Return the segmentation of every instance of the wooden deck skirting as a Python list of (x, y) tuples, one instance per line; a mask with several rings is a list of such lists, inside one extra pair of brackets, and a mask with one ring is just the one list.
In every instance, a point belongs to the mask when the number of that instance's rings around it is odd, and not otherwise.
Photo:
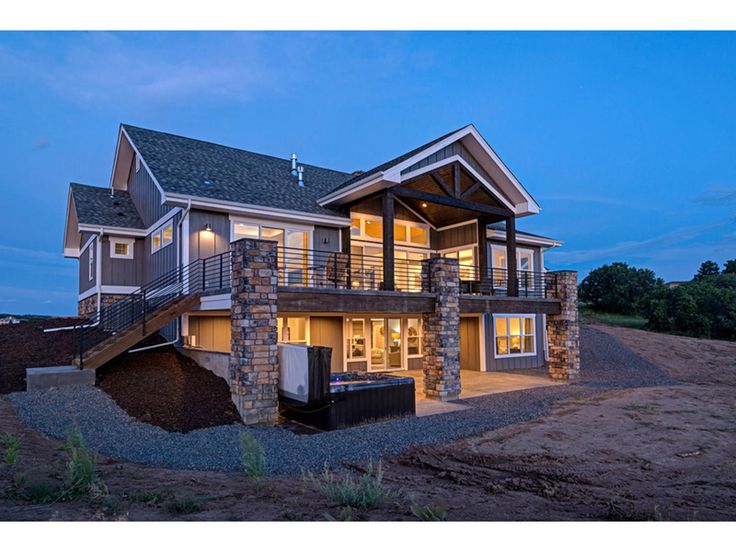
[(460, 295), (460, 314), (485, 313), (531, 314), (558, 314), (561, 312), (560, 299), (527, 298), (517, 297), (504, 297), (469, 295)]

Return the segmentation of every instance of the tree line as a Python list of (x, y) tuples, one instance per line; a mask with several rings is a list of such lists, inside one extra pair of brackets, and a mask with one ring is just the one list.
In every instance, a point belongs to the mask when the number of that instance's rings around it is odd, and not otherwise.
[(579, 287), (579, 299), (593, 309), (602, 312), (641, 316), (647, 319), (646, 329), (698, 337), (736, 340), (736, 259), (725, 261), (722, 269), (716, 262), (708, 260), (702, 263), (697, 272), (690, 281), (667, 284), (651, 270), (633, 267), (623, 262), (607, 264), (593, 270), (584, 278)]

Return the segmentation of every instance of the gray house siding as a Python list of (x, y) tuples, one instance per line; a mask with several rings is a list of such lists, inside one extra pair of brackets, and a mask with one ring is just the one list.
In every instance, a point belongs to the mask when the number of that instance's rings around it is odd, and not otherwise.
[[(89, 247), (86, 248), (79, 257), (79, 292), (80, 294), (96, 286), (97, 254), (96, 249), (97, 237), (95, 237)], [(90, 249), (92, 249), (95, 248), (95, 255), (93, 260), (92, 279), (89, 278), (89, 261)], [(86, 239), (83, 233), (83, 239), (87, 240), (89, 236), (89, 233)], [(86, 241), (81, 244), (84, 245)]]
[(545, 363), (544, 344), (544, 320), (542, 315), (535, 316), (535, 340), (536, 355), (532, 356), (501, 358), (495, 358), (493, 314), (485, 314), (486, 371), (510, 370), (519, 369), (529, 369), (542, 367)]
[(328, 252), (339, 251), (340, 241), (340, 230), (336, 228), (319, 226), (315, 226), (313, 236), (314, 242), (313, 246), (314, 250)]
[(141, 162), (138, 172), (135, 169), (135, 160), (133, 160), (128, 181), (128, 191), (133, 202), (145, 226), (148, 227), (153, 224), (171, 210), (171, 206), (161, 204), (162, 197), (160, 192), (150, 175)]
[(147, 283), (156, 278), (175, 269), (177, 265), (177, 249), (179, 246), (179, 239), (177, 231), (177, 225), (182, 213), (178, 213), (153, 230), (153, 234), (164, 225), (168, 224), (169, 220), (173, 221), (173, 242), (166, 246), (156, 252), (152, 252), (152, 234), (150, 234), (144, 239), (143, 254), (143, 265), (142, 267), (143, 283)]
[(130, 286), (139, 286), (143, 284), (143, 269), (145, 262), (145, 248), (143, 239), (136, 239), (134, 245), (134, 250), (133, 259), (124, 259), (111, 257), (110, 244), (110, 236), (103, 236), (102, 243), (102, 279), (102, 285)]
[[(192, 209), (188, 214), (189, 222), (189, 262), (226, 252), (229, 250), (230, 232), (230, 222), (227, 214)], [(201, 231), (208, 223), (212, 228), (213, 233), (205, 233)]]
[(436, 234), (435, 241), (432, 245), (433, 248), (439, 250), (448, 249), (465, 245), (475, 245), (477, 242), (477, 225), (473, 223), (435, 232)]

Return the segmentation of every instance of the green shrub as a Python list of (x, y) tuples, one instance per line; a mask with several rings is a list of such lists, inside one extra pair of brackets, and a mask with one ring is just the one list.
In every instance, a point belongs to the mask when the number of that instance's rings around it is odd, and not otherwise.
[(156, 490), (152, 491), (147, 491), (137, 492), (131, 493), (128, 497), (130, 501), (144, 503), (148, 505), (154, 505), (158, 504), (162, 501), (163, 497), (163, 493), (159, 491)]
[(331, 501), (346, 507), (365, 509), (371, 508), (390, 497), (391, 493), (383, 487), (383, 479), (382, 466), (380, 461), (375, 469), (372, 463), (368, 464), (366, 472), (354, 479), (351, 475), (347, 474), (341, 477), (337, 477), (326, 464), (323, 471), (318, 475), (306, 471), (302, 476), (317, 490), (323, 494)]
[(265, 473), (265, 453), (260, 443), (249, 433), (244, 433), (240, 435), (241, 458), (241, 462), (246, 473), (259, 484), (261, 479)]
[(194, 498), (183, 498), (181, 499), (173, 499), (166, 503), (166, 508), (169, 513), (180, 515), (183, 515), (195, 513), (202, 511), (202, 502)]
[(15, 465), (19, 458), (20, 438), (7, 432), (2, 435), (1, 439), (5, 452), (4, 458), (7, 465)]
[(23, 490), (20, 496), (29, 501), (38, 504), (46, 504), (54, 502), (58, 499), (61, 493), (61, 489), (48, 480), (43, 479), (28, 482), (23, 488)]
[(422, 521), (447, 521), (447, 505), (443, 502), (439, 502), (435, 504), (423, 506), (418, 505), (420, 504), (413, 503), (410, 508), (413, 515)]
[(78, 430), (74, 429), (69, 433), (65, 446), (68, 455), (67, 468), (63, 498), (71, 498), (80, 494), (98, 492), (102, 490), (102, 485), (96, 475), (96, 455), (87, 449), (81, 434)]

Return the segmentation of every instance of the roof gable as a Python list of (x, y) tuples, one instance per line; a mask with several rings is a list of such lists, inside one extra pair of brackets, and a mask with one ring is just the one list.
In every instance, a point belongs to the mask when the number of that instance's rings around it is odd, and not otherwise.
[(70, 188), (71, 199), (75, 208), (78, 224), (119, 228), (142, 229), (146, 228), (127, 191), (107, 188), (71, 183)]

